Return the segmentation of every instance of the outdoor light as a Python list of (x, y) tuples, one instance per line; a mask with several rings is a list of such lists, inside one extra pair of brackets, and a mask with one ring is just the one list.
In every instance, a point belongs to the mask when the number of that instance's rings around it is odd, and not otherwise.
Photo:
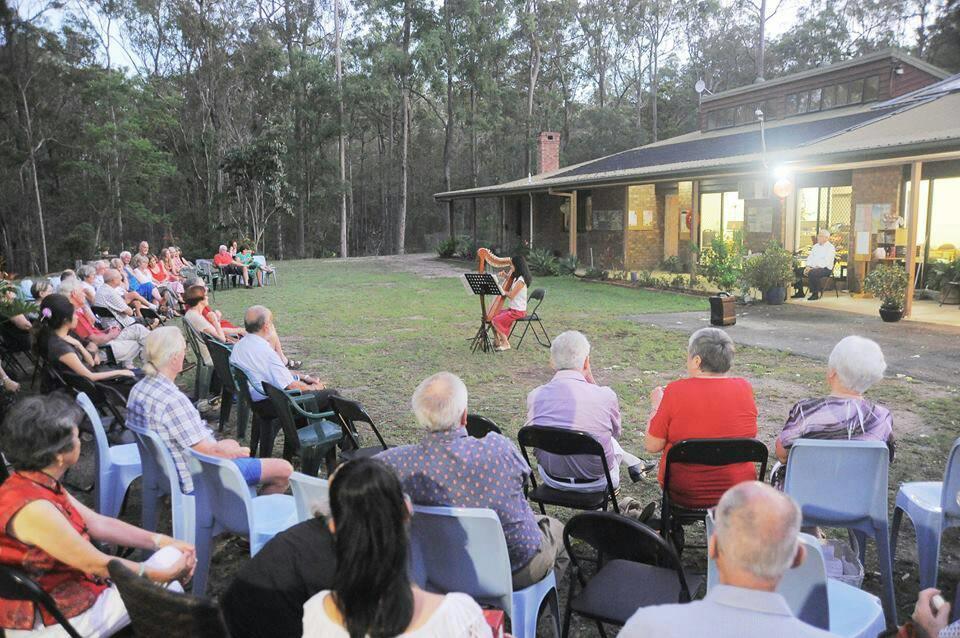
[(773, 187), (773, 192), (779, 199), (785, 199), (791, 193), (793, 185), (790, 179), (786, 178), (781, 178), (776, 180)]
[(773, 175), (774, 179), (778, 181), (783, 180), (789, 180), (791, 176), (791, 173), (787, 167), (783, 165), (779, 165), (773, 169)]

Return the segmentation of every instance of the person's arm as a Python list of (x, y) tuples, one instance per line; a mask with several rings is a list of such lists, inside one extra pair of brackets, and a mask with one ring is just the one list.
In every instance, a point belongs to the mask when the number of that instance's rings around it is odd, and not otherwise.
[(294, 390), (305, 391), (322, 390), (326, 388), (325, 384), (318, 380), (313, 383), (307, 383), (301, 380), (295, 380), (285, 387), (286, 390)]
[(100, 372), (93, 372), (84, 365), (76, 353), (65, 353), (59, 357), (58, 361), (73, 372), (89, 380), (96, 382), (125, 377), (134, 378), (133, 372), (126, 369)]
[(9, 319), (11, 323), (19, 329), (23, 331), (32, 331), (32, 325), (29, 321), (24, 314), (19, 314), (14, 316)]
[(788, 450), (786, 449), (778, 436), (775, 442), (775, 453), (777, 457), (780, 462), (786, 464), (788, 455)]
[[(51, 502), (39, 500), (25, 505), (10, 521), (12, 535), (25, 544), (37, 547), (61, 562), (87, 574), (104, 578), (109, 576), (107, 565), (112, 560), (120, 560), (127, 568), (136, 573), (140, 572), (141, 564), (109, 555), (102, 552), (84, 538)], [(72, 503), (82, 515), (92, 537), (101, 540), (136, 547), (151, 548), (155, 546), (151, 534), (115, 519), (107, 520), (84, 506), (71, 497)], [(143, 573), (154, 582), (165, 582), (190, 575), (193, 569), (187, 565), (192, 563), (193, 548), (184, 544), (186, 550), (174, 565), (167, 569), (147, 568)]]
[(230, 459), (239, 458), (250, 457), (250, 448), (241, 446), (237, 441), (229, 439), (218, 441), (208, 438), (190, 447), (198, 452), (211, 456)]
[(648, 422), (645, 440), (645, 450), (650, 453), (655, 453), (662, 452), (667, 444), (666, 431), (668, 423), (668, 418), (660, 409), (664, 394), (664, 388), (658, 385), (651, 393), (651, 415)]
[(523, 281), (517, 280), (510, 289), (505, 296), (512, 300), (526, 287), (525, 283)]

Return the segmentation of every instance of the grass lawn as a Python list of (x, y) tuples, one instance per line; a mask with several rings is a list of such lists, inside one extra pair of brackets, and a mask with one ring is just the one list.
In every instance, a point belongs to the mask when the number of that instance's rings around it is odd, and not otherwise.
[[(408, 257), (288, 262), (280, 264), (282, 285), (253, 290), (218, 291), (213, 305), (239, 325), (245, 307), (260, 302), (274, 310), (277, 325), (288, 354), (342, 393), (363, 403), (391, 444), (415, 442), (421, 435), (409, 409), (409, 399), (418, 382), (435, 371), (450, 370), (463, 378), (470, 392), (469, 410), (492, 418), (512, 437), (524, 422), (527, 392), (551, 378), (548, 353), (529, 333), (521, 349), (497, 354), (470, 354), (467, 340), (476, 330), (480, 305), (455, 278), (431, 276), (458, 268), (437, 260)], [(620, 399), (624, 427), (623, 448), (641, 451), (651, 389), (684, 375), (686, 335), (628, 321), (626, 315), (705, 309), (704, 298), (585, 282), (569, 278), (537, 278), (532, 288), (543, 287), (548, 291), (540, 313), (551, 337), (566, 329), (582, 330), (592, 342), (591, 362), (598, 382), (613, 387)], [(956, 389), (892, 377), (871, 390), (870, 396), (894, 410), (898, 455), (891, 469), (891, 504), (899, 482), (911, 480), (941, 480), (946, 452), (956, 435), (960, 401)], [(739, 349), (734, 371), (754, 383), (760, 415), (760, 438), (771, 447), (791, 405), (797, 400), (825, 393), (822, 363), (777, 351), (745, 347)], [(911, 611), (918, 590), (913, 529), (906, 523), (901, 534), (895, 576), (902, 619)], [(227, 542), (212, 568), (211, 592), (219, 592), (244, 554)], [(941, 554), (941, 583), (951, 591), (960, 574), (958, 534), (950, 534)], [(624, 473), (623, 493), (647, 502), (660, 498), (656, 481), (631, 484)], [(871, 544), (865, 588), (880, 591)], [(684, 560), (703, 569), (703, 550), (690, 549)], [(594, 635), (594, 627), (581, 626), (576, 635)], [(550, 513), (566, 520), (571, 512), (559, 510)], [(834, 344), (823, 343), (825, 355)]]

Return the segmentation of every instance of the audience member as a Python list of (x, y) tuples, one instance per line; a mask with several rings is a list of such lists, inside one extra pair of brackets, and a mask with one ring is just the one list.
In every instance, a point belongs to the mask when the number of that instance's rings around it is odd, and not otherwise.
[(38, 304), (45, 297), (54, 292), (53, 288), (48, 278), (41, 278), (34, 282), (33, 283), (30, 288), (31, 295)]
[[(62, 483), (63, 475), (79, 460), (81, 448), (78, 429), (85, 416), (74, 402), (59, 394), (24, 398), (12, 408), (4, 422), (0, 437), (5, 458), (15, 470), (0, 486), (0, 563), (23, 570), (49, 594), (80, 636), (103, 637), (112, 635), (130, 622), (118, 591), (108, 580), (108, 562), (118, 560), (135, 573), (158, 583), (190, 580), (196, 561), (193, 546), (158, 533), (149, 532), (119, 520), (96, 513), (69, 494)], [(8, 636), (66, 636), (46, 609), (26, 600), (0, 599), (0, 623)], [(155, 552), (147, 561), (140, 563), (104, 553), (91, 540)]]
[(886, 365), (882, 351), (876, 342), (859, 336), (847, 336), (835, 345), (828, 360), (826, 379), (830, 392), (829, 396), (803, 400), (793, 406), (782, 431), (776, 439), (776, 455), (781, 462), (786, 463), (789, 450), (795, 441), (802, 438), (837, 440), (870, 440), (887, 442), (892, 460), (894, 451), (893, 420), (889, 410), (867, 399), (863, 395), (872, 385), (883, 378)]
[[(623, 450), (617, 439), (622, 435), (621, 416), (617, 395), (611, 388), (597, 385), (590, 367), (590, 344), (582, 332), (566, 331), (557, 336), (550, 345), (551, 364), (556, 372), (552, 380), (530, 392), (527, 397), (527, 425), (549, 426), (585, 432), (598, 441), (604, 449), (614, 488), (618, 488), (620, 479), (619, 468), (621, 462), (626, 465), (632, 480), (639, 481), (645, 467), (641, 459)], [(595, 457), (579, 456), (559, 456), (537, 449), (538, 471), (544, 483), (556, 489), (571, 491), (594, 491), (606, 489), (606, 482), (601, 461)]]
[(184, 288), (180, 278), (172, 272), (168, 266), (170, 258), (168, 249), (163, 249), (160, 256), (152, 255), (148, 258), (148, 270), (154, 279), (165, 285), (179, 297), (183, 294)]
[[(935, 610), (933, 603), (934, 597), (941, 594), (940, 590), (933, 588), (928, 588), (920, 592), (911, 618), (904, 626), (900, 627), (896, 637), (901, 638), (960, 638), (960, 619), (950, 624), (951, 605), (945, 602)], [(960, 588), (958, 588), (955, 604), (960, 604)]]
[(235, 261), (243, 265), (247, 268), (251, 282), (256, 279), (257, 285), (263, 287), (263, 271), (257, 261), (253, 259), (253, 255), (252, 250), (248, 247), (244, 247), (241, 251), (234, 256)]
[[(3, 332), (6, 347), (15, 352), (29, 352), (31, 348), (31, 342), (30, 333), (33, 326), (30, 321), (24, 314), (20, 313), (9, 317), (0, 316), (0, 328)], [(2, 287), (2, 294), (9, 303), (18, 299), (17, 289), (13, 285)]]
[[(220, 327), (230, 342), (237, 340), (247, 333), (243, 329), (233, 324), (228, 320), (224, 319), (221, 312), (213, 309), (209, 302), (209, 294), (207, 294), (206, 302), (202, 308), (201, 313), (206, 320)], [(205, 292), (209, 293), (209, 289), (203, 279), (198, 276), (193, 276), (186, 279), (184, 285), (188, 292), (191, 287), (199, 286), (203, 288)], [(288, 359), (282, 354), (282, 347), (278, 352), (286, 365)], [(275, 341), (279, 345), (279, 338)], [(298, 364), (301, 362), (294, 362)]]
[(240, 253), (238, 246), (238, 242), (235, 240), (231, 240), (228, 252), (231, 257), (235, 256)]
[(466, 431), (468, 392), (462, 380), (447, 371), (429, 377), (420, 383), (412, 397), (412, 408), (417, 422), (428, 431), (420, 443), (392, 448), (376, 456), (395, 469), (404, 485), (405, 492), (418, 504), (429, 505), (490, 508), (497, 513), (503, 529), (511, 561), (514, 589), (520, 589), (542, 580), (556, 564), (561, 575), (567, 559), (562, 543), (563, 524), (552, 517), (534, 515), (524, 495), (523, 485), (531, 470), (514, 444), (501, 434), (491, 433), (481, 439), (470, 437)]
[(77, 317), (74, 306), (66, 296), (58, 293), (46, 297), (40, 305), (41, 315), (36, 328), (35, 343), (37, 354), (44, 359), (58, 372), (69, 372), (95, 382), (110, 382), (126, 393), (136, 377), (133, 371), (126, 369), (98, 369), (98, 363), (92, 354), (76, 339), (69, 334), (77, 326)]
[[(123, 280), (123, 290), (128, 291), (125, 296), (127, 302), (132, 304), (135, 299), (132, 295), (139, 295), (143, 302), (155, 308), (159, 306), (162, 302), (162, 297), (152, 282), (141, 283), (134, 273), (132, 265), (132, 255), (127, 251), (123, 251), (120, 255), (120, 264), (115, 263), (115, 259), (111, 266), (120, 272)], [(106, 281), (106, 272), (103, 277)]]
[[(212, 323), (203, 316), (202, 310), (206, 305), (206, 289), (201, 286), (190, 286), (184, 296), (184, 303), (186, 310), (183, 319), (198, 335), (206, 334), (221, 342), (227, 343), (227, 338), (220, 326)], [(198, 345), (205, 363), (208, 367), (213, 365), (206, 343), (202, 339), (198, 339)]]
[(85, 309), (82, 294), (76, 282), (65, 282), (61, 287), (61, 293), (69, 299), (75, 308), (76, 324), (71, 333), (81, 341), (90, 341), (98, 347), (109, 345), (117, 362), (129, 367), (140, 355), (149, 331), (144, 325), (135, 323), (121, 329), (117, 324), (103, 331), (89, 318)]
[(134, 309), (128, 304), (122, 291), (123, 282), (119, 271), (111, 269), (104, 273), (104, 285), (97, 290), (95, 305), (104, 307), (112, 311), (116, 322), (123, 327), (127, 327), (137, 322)]
[(711, 588), (704, 599), (684, 604), (660, 605), (640, 608), (625, 625), (619, 634), (620, 638), (643, 638), (649, 636), (660, 638), (706, 636), (713, 638), (826, 637), (834, 635), (798, 620), (776, 588), (786, 571), (801, 564), (805, 557), (805, 547), (798, 541), (802, 514), (796, 503), (789, 497), (762, 483), (753, 481), (740, 484), (728, 490), (720, 500), (715, 513), (715, 527), (708, 546), (709, 556), (715, 561), (720, 583)]
[(9, 376), (0, 365), (0, 383), (2, 386), (3, 390), (9, 393), (17, 393), (20, 389), (20, 384)]
[(149, 245), (147, 241), (141, 241), (138, 247), (138, 255), (146, 259), (150, 255)]
[(61, 282), (77, 277), (76, 272), (71, 269), (67, 269), (62, 271), (60, 275), (59, 280)]
[(408, 574), (408, 525), (411, 513), (397, 477), (377, 459), (363, 459), (342, 464), (331, 478), (329, 527), (334, 536), (336, 561), (333, 590), (323, 590), (308, 600), (303, 608), (303, 638), (393, 637), (412, 636), (419, 638), (479, 638), (490, 634), (480, 607), (467, 594), (455, 593), (443, 595), (426, 592), (411, 583)]
[(245, 314), (244, 321), (247, 334), (233, 346), (230, 362), (244, 372), (248, 378), (253, 408), (261, 418), (272, 420), (276, 418), (276, 414), (269, 399), (263, 391), (262, 384), (265, 382), (277, 388), (312, 393), (317, 401), (317, 408), (322, 412), (330, 409), (329, 397), (337, 394), (336, 390), (328, 388), (318, 380), (306, 375), (299, 377), (292, 373), (289, 364), (285, 365), (283, 360), (271, 344), (277, 337), (272, 312), (264, 306), (257, 305), (249, 308)]
[(241, 277), (244, 284), (248, 289), (252, 286), (247, 266), (237, 260), (235, 256), (231, 255), (227, 250), (226, 246), (220, 245), (217, 253), (213, 259), (214, 265), (218, 267), (224, 276), (229, 276), (233, 275)]
[[(93, 266), (87, 265), (82, 265), (77, 270), (77, 279), (86, 298), (87, 302), (91, 304), (95, 302), (96, 294), (95, 280), (96, 276), (96, 270)], [(65, 281), (61, 281), (61, 289), (64, 282)], [(62, 291), (58, 290), (62, 295)]]
[(191, 400), (175, 385), (176, 377), (182, 372), (186, 350), (186, 343), (179, 329), (172, 327), (163, 327), (155, 330), (147, 337), (145, 352), (145, 371), (148, 375), (132, 388), (127, 404), (127, 424), (155, 431), (167, 446), (174, 460), (184, 492), (193, 492), (193, 482), (186, 459), (186, 450), (190, 448), (204, 454), (230, 459), (236, 464), (248, 485), (261, 485), (262, 494), (281, 493), (286, 490), (293, 468), (286, 460), (274, 458), (249, 458), (250, 449), (231, 439), (217, 441)]
[(95, 278), (94, 285), (96, 289), (103, 284), (103, 275), (110, 266), (109, 262), (105, 260), (98, 260), (92, 263), (95, 269)]
[(249, 561), (244, 562), (219, 600), (232, 638), (300, 638), (304, 635), (303, 616), (303, 605), (319, 591), (333, 589), (336, 560), (333, 537), (323, 516), (318, 513), (313, 517), (277, 534)]
[[(652, 410), (646, 438), (646, 450), (652, 453), (661, 452), (658, 480), (663, 485), (667, 454), (673, 445), (685, 439), (700, 438), (754, 438), (757, 434), (757, 411), (750, 382), (742, 378), (728, 376), (734, 357), (734, 342), (724, 331), (716, 328), (704, 328), (695, 332), (689, 339), (687, 354), (688, 377), (654, 389), (651, 395)], [(726, 490), (739, 482), (756, 478), (756, 471), (751, 462), (717, 467), (683, 464), (671, 468), (671, 496), (677, 504), (686, 507), (709, 507), (715, 505)]]

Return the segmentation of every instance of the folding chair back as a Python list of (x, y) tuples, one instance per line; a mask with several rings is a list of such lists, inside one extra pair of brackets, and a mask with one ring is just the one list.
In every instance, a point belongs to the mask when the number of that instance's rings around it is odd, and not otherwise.
[[(352, 460), (356, 458), (372, 456), (389, 447), (374, 424), (372, 419), (360, 403), (352, 400), (337, 396), (331, 396), (330, 401), (332, 408), (342, 423), (344, 439), (350, 444), (342, 450), (341, 456), (345, 460)], [(362, 445), (359, 432), (357, 428), (357, 423), (364, 423), (368, 425), (378, 441), (378, 445), (365, 448)]]
[(606, 489), (590, 492), (580, 492), (557, 490), (545, 485), (538, 486), (535, 475), (531, 474), (532, 489), (526, 496), (540, 505), (541, 512), (545, 514), (545, 503), (586, 510), (606, 509), (609, 500), (615, 512), (619, 511), (609, 467), (603, 447), (596, 439), (584, 432), (562, 428), (534, 425), (529, 425), (520, 429), (517, 436), (521, 451), (528, 464), (532, 467), (526, 447), (531, 447), (553, 454), (567, 456), (597, 456), (601, 461), (606, 482)]
[(126, 406), (126, 397), (117, 389), (108, 384), (94, 381), (68, 370), (64, 370), (58, 373), (59, 377), (74, 394), (85, 393), (96, 409), (109, 414), (114, 421), (109, 426), (120, 428), (125, 427), (125, 421), (120, 409)]
[[(511, 328), (509, 337), (511, 337), (518, 324), (523, 323), (525, 327), (516, 346), (519, 349), (524, 339), (528, 329), (532, 328), (535, 337), (540, 345), (546, 347), (550, 347), (550, 338), (546, 331), (538, 314), (538, 310), (544, 299), (546, 290), (542, 288), (538, 288), (529, 293), (528, 304), (536, 300), (536, 305), (523, 317), (516, 320)], [(538, 334), (537, 329), (538, 325), (543, 334), (543, 338)]]
[(199, 638), (229, 638), (229, 634), (219, 607), (209, 599), (171, 591), (133, 573), (117, 560), (111, 560), (108, 564), (109, 574), (117, 589), (130, 617), (133, 630), (138, 638), (168, 638), (172, 636), (189, 636)]
[(71, 638), (82, 638), (57, 606), (53, 598), (25, 573), (7, 565), (0, 564), (0, 599), (29, 601), (45, 609), (57, 622)]
[(101, 324), (105, 322), (109, 323), (113, 322), (117, 322), (116, 316), (110, 309), (103, 306), (95, 305), (91, 305), (90, 308)]
[(317, 510), (325, 510), (329, 504), (329, 480), (307, 475), (299, 472), (294, 472), (290, 478), (291, 489), (296, 506), (298, 523), (313, 518)]
[(491, 432), (502, 434), (502, 431), (494, 421), (488, 418), (475, 414), (468, 414), (467, 419), (466, 428), (469, 435), (475, 438), (482, 438)]

